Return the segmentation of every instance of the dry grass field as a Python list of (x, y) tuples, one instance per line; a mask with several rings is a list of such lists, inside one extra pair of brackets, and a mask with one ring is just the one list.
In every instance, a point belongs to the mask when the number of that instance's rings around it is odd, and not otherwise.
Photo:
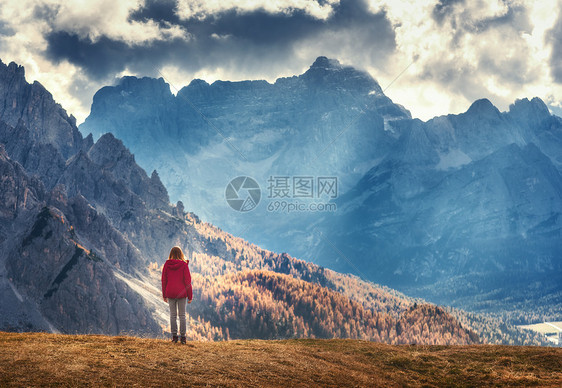
[(516, 347), (489, 345), (449, 346), (389, 345), (356, 340), (285, 340), (281, 341), (239, 340), (220, 342), (191, 342), (186, 345), (172, 344), (165, 340), (89, 335), (62, 335), (39, 333), (21, 334), (0, 332), (0, 386), (143, 386), (177, 386), (272, 387), (319, 386), (327, 387), (358, 386), (362, 387), (385, 386), (562, 386), (562, 349), (541, 347)]

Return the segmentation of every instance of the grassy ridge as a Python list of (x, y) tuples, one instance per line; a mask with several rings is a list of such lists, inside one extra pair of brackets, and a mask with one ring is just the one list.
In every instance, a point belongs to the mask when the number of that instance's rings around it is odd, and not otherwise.
[(41, 333), (21, 334), (0, 332), (0, 386), (100, 386), (161, 386), (173, 384), (196, 386), (402, 386), (474, 386), (507, 385), (562, 386), (562, 348), (517, 347), (490, 345), (452, 346), (395, 346), (356, 340), (287, 340), (281, 341), (243, 340), (219, 342), (192, 342), (187, 345), (172, 344), (165, 340), (89, 335), (58, 335)]

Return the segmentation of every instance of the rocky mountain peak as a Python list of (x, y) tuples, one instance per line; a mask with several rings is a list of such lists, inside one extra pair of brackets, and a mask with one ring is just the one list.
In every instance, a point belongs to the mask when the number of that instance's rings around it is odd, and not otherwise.
[(330, 59), (324, 56), (319, 56), (314, 62), (311, 66), (311, 68), (333, 69), (341, 69), (343, 68), (339, 61), (336, 59)]
[(535, 97), (530, 100), (526, 98), (516, 100), (514, 103), (510, 105), (508, 114), (513, 118), (521, 125), (531, 127), (539, 127), (543, 121), (551, 117), (551, 115), (545, 103), (539, 97)]
[(169, 86), (161, 77), (157, 79), (148, 77), (138, 78), (134, 76), (125, 76), (120, 79), (117, 85), (104, 87), (97, 91), (93, 97), (92, 112), (94, 112), (98, 109), (104, 110), (109, 109), (124, 109), (123, 101), (132, 97), (144, 101), (150, 101), (153, 103), (158, 100), (165, 100), (174, 98)]
[(113, 165), (118, 161), (122, 160), (128, 162), (127, 164), (133, 164), (135, 160), (133, 155), (130, 152), (123, 144), (121, 140), (114, 137), (114, 135), (110, 133), (106, 133), (100, 137), (96, 143), (92, 146), (88, 152), (88, 156), (95, 162), (101, 166)]
[(150, 179), (142, 168), (138, 166), (133, 155), (120, 139), (118, 139), (111, 133), (106, 133), (100, 137), (96, 143), (91, 147), (87, 154), (91, 161), (113, 176), (118, 180), (125, 182), (132, 192), (140, 196), (150, 207), (165, 208), (168, 206), (169, 199), (167, 191), (160, 180), (155, 170)]
[(165, 82), (163, 78), (155, 78), (145, 77), (139, 78), (132, 76), (125, 76), (120, 80), (119, 85), (122, 90), (129, 91), (142, 91), (151, 93), (155, 93), (158, 95), (171, 95), (170, 86)]
[(499, 115), (500, 113), (498, 109), (491, 103), (491, 101), (486, 98), (485, 98), (474, 101), (466, 113), (469, 114), (483, 116)]
[(300, 78), (304, 80), (309, 86), (315, 87), (326, 88), (330, 90), (338, 90), (342, 88), (363, 94), (374, 92), (378, 94), (382, 94), (382, 90), (376, 80), (368, 73), (350, 66), (342, 66), (338, 60), (320, 56), (315, 61), (312, 65)]
[(550, 116), (548, 108), (544, 102), (538, 97), (533, 97), (530, 101), (528, 98), (518, 99), (509, 107), (509, 111), (512, 112), (519, 110), (525, 111), (526, 113), (535, 112), (540, 114), (544, 116)]
[(31, 138), (38, 143), (51, 144), (66, 158), (72, 155), (81, 147), (82, 137), (76, 126), (75, 118), (67, 115), (66, 111), (54, 101), (53, 96), (37, 81), (30, 85), (26, 80), (24, 68), (12, 62), (7, 66), (0, 60), (0, 99), (3, 103), (0, 107), (0, 120), (11, 126), (16, 127), (20, 123), (29, 129)]
[(2, 66), (6, 67), (7, 71), (22, 78), (25, 78), (25, 71), (24, 67), (19, 65), (12, 61), (6, 66), (0, 59), (0, 66)]
[(151, 176), (151, 180), (156, 183), (160, 183), (161, 184), (160, 178), (157, 171), (155, 170), (153, 170)]
[(209, 85), (209, 83), (204, 80), (200, 79), (194, 79), (189, 83), (188, 87), (208, 87)]
[(150, 195), (149, 198), (151, 198), (150, 205), (155, 208), (169, 209), (169, 201), (170, 201), (167, 190), (163, 184), (156, 170), (153, 170), (150, 178), (150, 182), (147, 189), (148, 194)]
[(92, 133), (89, 133), (83, 140), (82, 146), (82, 150), (87, 151), (94, 145), (93, 137)]

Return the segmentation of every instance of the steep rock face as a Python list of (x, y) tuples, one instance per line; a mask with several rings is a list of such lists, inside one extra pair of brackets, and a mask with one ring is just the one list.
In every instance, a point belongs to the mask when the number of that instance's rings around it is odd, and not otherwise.
[(34, 217), (37, 209), (44, 199), (43, 184), (37, 179), (28, 177), (20, 165), (11, 161), (2, 143), (0, 145), (0, 255), (0, 312), (0, 329), (5, 330), (50, 330), (49, 324), (35, 306), (25, 302), (6, 274), (5, 263), (6, 257), (11, 250), (10, 245), (16, 239), (14, 235), (28, 226), (28, 219)]
[(88, 246), (95, 247), (95, 251), (97, 255), (103, 257), (111, 264), (119, 270), (127, 271), (128, 273), (143, 272), (147, 263), (138, 250), (122, 233), (115, 229), (105, 216), (97, 212), (95, 208), (82, 196), (78, 195), (67, 200), (65, 191), (56, 191), (61, 186), (57, 186), (50, 194), (50, 203), (62, 211), (72, 227), (72, 234), (80, 239), (80, 241), (86, 241)]
[(102, 207), (102, 212), (107, 215), (110, 220), (117, 225), (123, 213), (128, 209), (140, 208), (142, 204), (141, 198), (129, 191), (125, 183), (113, 180), (110, 173), (102, 170), (94, 163), (91, 160), (85, 152), (80, 151), (68, 160), (64, 171), (57, 183), (65, 185), (68, 196), (82, 195), (87, 198), (93, 203)]
[[(1, 205), (0, 210), (0, 217), (4, 220), (13, 222), (18, 218), (25, 218), (29, 212), (33, 212), (44, 198), (44, 188), (42, 182), (36, 178), (31, 178), (26, 175), (24, 169), (17, 163), (13, 163), (10, 159), (3, 144), (0, 144), (0, 201)], [(10, 233), (16, 230), (15, 225), (2, 222), (0, 225), (0, 243), (3, 243)]]
[[(562, 228), (562, 177), (550, 159), (532, 143), (523, 148), (511, 143), (479, 161), (469, 163), (446, 173), (429, 170), (420, 171), (392, 160), (387, 161), (372, 169), (350, 192), (338, 199), (338, 213), (331, 218), (326, 218), (320, 227), (328, 239), (350, 258), (356, 267), (370, 279), (443, 303), (453, 303), (474, 308), (485, 306), (484, 300), (503, 299), (505, 294), (509, 294), (512, 300), (542, 297), (555, 290), (551, 289), (552, 274), (562, 273), (561, 246)], [(349, 264), (341, 260), (333, 265), (337, 255), (325, 244), (319, 244), (314, 256), (321, 258), (320, 262), (343, 271)], [(544, 286), (544, 293), (530, 290), (537, 281)]]
[[(143, 262), (135, 251), (109, 224), (104, 217), (97, 214), (91, 207), (85, 211), (85, 201), (83, 197), (74, 197), (69, 200), (63, 188), (59, 185), (50, 193), (46, 193), (43, 184), (35, 178), (29, 178), (22, 167), (16, 162), (11, 161), (1, 145), (0, 150), (0, 169), (2, 173), (2, 203), (0, 207), (0, 225), (2, 254), (0, 258), (0, 288), (4, 291), (0, 303), (0, 309), (6, 314), (2, 323), (4, 329), (56, 330), (69, 333), (103, 333), (120, 334), (132, 332), (158, 335), (161, 330), (139, 296), (113, 274), (114, 267), (128, 269), (139, 266)], [(57, 204), (64, 212), (52, 205)]]
[[(148, 177), (122, 152), (118, 153), (130, 166), (121, 163), (115, 173), (130, 169), (129, 177), (140, 176), (139, 182), (123, 177), (116, 178), (111, 171), (115, 165), (104, 170), (89, 159), (87, 153), (93, 146), (92, 135), (83, 140), (73, 121), (39, 84), (26, 84), (23, 68), (13, 64), (6, 66), (0, 63), (0, 169), (2, 173), (2, 202), (0, 208), (0, 288), (2, 292), (0, 308), (3, 312), (2, 328), (20, 330), (45, 330), (71, 332), (160, 334), (161, 330), (140, 296), (114, 275), (114, 271), (126, 271), (131, 274), (146, 272), (148, 263), (137, 248), (120, 232), (115, 229), (113, 221), (97, 211), (81, 193), (88, 195), (93, 203), (113, 205), (99, 207), (118, 222), (121, 218), (119, 200), (127, 199), (129, 205), (145, 209), (146, 203), (129, 188), (144, 186), (144, 198), (152, 204), (167, 205), (167, 194), (161, 183)], [(115, 152), (116, 148), (106, 144), (107, 152)]]
[(509, 108), (509, 117), (511, 118), (521, 126), (529, 130), (534, 132), (540, 129), (544, 122), (548, 120), (552, 117), (545, 103), (540, 98), (535, 97), (530, 100), (526, 98), (515, 101)]
[(112, 334), (139, 333), (157, 335), (161, 330), (143, 304), (141, 298), (120, 280), (116, 279), (111, 268), (100, 256), (84, 247), (71, 228), (63, 213), (55, 208), (44, 207), (38, 214), (31, 228), (22, 239), (21, 248), (13, 250), (6, 260), (7, 275), (29, 303), (35, 303), (43, 315), (60, 331), (68, 333), (105, 333)]
[(508, 116), (512, 121), (524, 128), (529, 135), (529, 137), (540, 149), (545, 154), (550, 158), (558, 169), (562, 171), (562, 142), (561, 130), (562, 122), (561, 118), (550, 114), (543, 101), (535, 97), (530, 101), (527, 99), (517, 100), (509, 109)]
[(136, 164), (134, 156), (124, 146), (121, 140), (116, 139), (113, 135), (108, 133), (101, 137), (88, 151), (88, 157), (103, 170), (111, 173), (118, 181), (122, 180), (132, 192), (142, 198), (150, 208), (160, 208), (169, 209), (169, 200), (167, 192), (160, 180), (155, 170), (149, 180), (145, 171)]
[(17, 161), (24, 167), (26, 171), (39, 177), (48, 189), (53, 188), (65, 167), (65, 160), (55, 146), (51, 144), (38, 143), (33, 140), (30, 132), (20, 119), (15, 128), (0, 120), (0, 142), (4, 144), (7, 152), (13, 160)]
[[(240, 224), (224, 200), (224, 190), (229, 180), (240, 175), (250, 175), (265, 189), (269, 175), (320, 175), (339, 176), (342, 185), (350, 185), (377, 160), (384, 156), (398, 135), (398, 129), (392, 129), (391, 124), (396, 120), (410, 118), (410, 114), (385, 96), (377, 82), (366, 73), (321, 56), (305, 73), (297, 77), (280, 78), (273, 84), (263, 81), (245, 81), (239, 82), (217, 81), (211, 85), (201, 80), (194, 80), (174, 97), (162, 80), (126, 77), (116, 86), (102, 88), (94, 97), (91, 114), (80, 128), (83, 133), (93, 133), (96, 138), (109, 131), (121, 139), (134, 153), (139, 164), (148, 171), (157, 170), (174, 201), (181, 200), (187, 208), (218, 225), (233, 230)], [(262, 208), (246, 215), (259, 237), (278, 235), (265, 220), (266, 211)]]
[[(154, 173), (152, 178), (148, 178), (144, 172), (140, 173), (139, 167), (133, 161), (130, 168), (114, 163), (113, 157), (101, 163), (105, 163), (103, 167), (92, 161), (87, 153), (80, 151), (68, 160), (64, 171), (57, 182), (64, 185), (69, 196), (81, 195), (87, 199), (97, 210), (105, 215), (113, 226), (129, 236), (135, 244), (140, 243), (142, 247), (146, 242), (138, 240), (137, 236), (149, 234), (152, 227), (146, 220), (150, 218), (151, 210), (160, 209), (170, 212), (171, 208), (167, 200), (167, 193)], [(99, 148), (94, 145), (91, 150), (94, 157), (100, 157), (96, 153)], [(115, 178), (121, 174), (125, 179)], [(108, 152), (115, 151), (109, 147)], [(133, 191), (137, 190), (138, 194)]]
[(51, 94), (39, 83), (28, 84), (25, 79), (25, 69), (12, 62), (7, 66), (0, 60), (0, 101), (4, 101), (0, 108), (0, 120), (15, 128), (21, 120), (30, 131), (30, 136), (34, 141), (45, 144), (52, 144), (59, 150), (63, 157), (67, 158), (81, 148), (82, 137), (77, 129), (74, 117), (69, 117), (59, 104), (54, 101)]
[[(149, 177), (136, 163), (134, 157), (119, 140), (110, 135), (105, 136), (94, 143), (91, 135), (83, 139), (73, 123), (55, 128), (57, 134), (54, 139), (40, 137), (27, 127), (26, 122), (20, 118), (15, 127), (0, 119), (0, 142), (4, 144), (8, 155), (22, 165), (27, 173), (37, 177), (45, 184), (47, 190), (53, 190), (62, 198), (83, 198), (72, 201), (73, 206), (81, 206), (84, 214), (94, 212), (107, 223), (98, 227), (114, 234), (112, 238), (130, 239), (134, 244), (138, 243), (140, 249), (149, 248), (140, 254), (144, 263), (141, 267), (141, 272), (146, 270), (148, 260), (155, 260), (166, 255), (164, 246), (170, 244), (167, 238), (156, 244), (145, 239), (154, 233), (151, 226), (147, 221), (153, 217), (150, 213), (158, 208), (168, 214), (176, 212), (170, 205), (168, 195), (156, 171)], [(14, 64), (0, 69), (0, 89), (6, 91), (3, 117), (18, 117), (19, 107), (17, 103), (12, 106), (8, 102), (12, 95), (17, 99), (30, 87), (25, 82), (23, 69)], [(119, 253), (119, 249), (113, 250), (107, 258), (115, 265), (129, 266), (128, 254)], [(79, 137), (73, 154), (63, 155), (65, 139), (72, 138), (77, 133)], [(52, 112), (43, 112), (45, 115), (63, 113), (47, 91), (43, 98), (46, 105), (54, 107)], [(103, 237), (87, 236), (93, 230), (82, 230), (83, 237), (101, 242)], [(45, 126), (54, 126), (52, 122), (46, 119)], [(40, 129), (49, 133), (54, 128)], [(110, 228), (118, 228), (119, 232), (115, 234), (115, 230)], [(57, 206), (67, 206), (58, 202)]]

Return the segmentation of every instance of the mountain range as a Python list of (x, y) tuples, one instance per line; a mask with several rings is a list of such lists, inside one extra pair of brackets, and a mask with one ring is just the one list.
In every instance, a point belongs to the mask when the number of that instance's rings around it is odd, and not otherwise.
[[(476, 311), (556, 314), (562, 304), (561, 276), (562, 272), (562, 119), (552, 114), (540, 98), (515, 100), (507, 112), (501, 112), (487, 99), (476, 100), (465, 113), (432, 118), (425, 122), (411, 117), (409, 111), (387, 98), (380, 86), (368, 73), (321, 56), (302, 75), (277, 79), (272, 85), (266, 81), (216, 82), (211, 84), (196, 79), (173, 95), (168, 84), (161, 79), (125, 77), (114, 86), (102, 87), (94, 97), (90, 114), (79, 130), (96, 138), (109, 132), (122, 139), (145, 169), (157, 168), (173, 199), (179, 199), (204, 219), (271, 250), (282, 251), (338, 271), (347, 272), (428, 300)], [(238, 176), (251, 176), (261, 186), (261, 202), (250, 212), (237, 212), (229, 207), (224, 192), (230, 180)], [(322, 178), (336, 178), (337, 195), (319, 196), (317, 185), (311, 198), (295, 197), (295, 183), (303, 177), (313, 186)], [(294, 203), (335, 204), (335, 211), (310, 211), (287, 213), (289, 204)], [(286, 196), (278, 196), (280, 187), (287, 189)]]
[[(273, 250), (288, 251), (305, 258), (308, 254), (300, 248), (291, 251), (294, 237), (283, 225), (294, 223), (308, 225), (306, 214), (297, 215), (267, 211), (267, 205), (274, 201), (269, 181), (274, 177), (312, 176), (336, 178), (338, 191), (346, 191), (377, 161), (386, 155), (398, 136), (390, 125), (394, 120), (411, 118), (410, 113), (387, 98), (378, 84), (369, 74), (320, 56), (303, 75), (278, 79), (273, 85), (263, 81), (245, 81), (239, 82), (217, 81), (210, 85), (202, 80), (196, 79), (173, 95), (168, 84), (161, 79), (125, 77), (115, 86), (104, 87), (95, 94), (90, 115), (80, 127), (82, 134), (92, 133), (95, 139), (108, 132), (121, 139), (137, 158), (139, 165), (148, 170), (158, 169), (173, 199), (180, 200), (203, 219)], [(250, 176), (260, 185), (262, 204), (250, 212), (241, 213), (233, 210), (225, 199), (225, 190), (229, 182), (238, 176)], [(322, 196), (319, 201), (330, 199)]]
[(171, 203), (166, 189), (155, 170), (148, 176), (121, 140), (108, 132), (94, 141), (92, 136), (82, 137), (74, 121), (39, 82), (27, 83), (23, 66), (0, 63), (0, 290), (0, 329), (11, 331), (44, 331), (68, 333), (101, 333), (159, 337), (168, 332), (168, 314), (159, 289), (160, 273), (170, 248), (175, 245), (183, 246), (190, 259), (195, 297), (189, 308), (189, 339), (220, 340), (234, 338), (358, 338), (391, 343), (464, 344), (481, 342), (532, 344), (544, 343), (538, 335), (517, 329), (499, 318), (472, 314), (436, 306), (351, 275), (342, 274), (292, 256), (263, 249), (201, 220), (194, 212), (186, 211), (183, 202)]
[[(505, 113), (501, 113), (487, 100), (476, 101), (465, 114), (435, 118), (426, 123), (411, 121), (404, 122), (403, 134), (394, 151), (362, 177), (355, 187), (337, 199), (338, 211), (328, 220), (322, 220), (319, 227), (330, 241), (352, 258), (363, 257), (355, 263), (367, 278), (434, 301), (473, 309), (517, 309), (516, 303), (529, 302), (527, 309), (532, 312), (538, 306), (553, 304), (542, 299), (554, 296), (557, 304), (561, 302), (560, 276), (562, 272), (562, 180), (560, 169), (562, 119), (550, 115), (542, 100), (519, 100)], [(319, 257), (333, 255), (329, 248), (318, 246), (314, 253)]]

